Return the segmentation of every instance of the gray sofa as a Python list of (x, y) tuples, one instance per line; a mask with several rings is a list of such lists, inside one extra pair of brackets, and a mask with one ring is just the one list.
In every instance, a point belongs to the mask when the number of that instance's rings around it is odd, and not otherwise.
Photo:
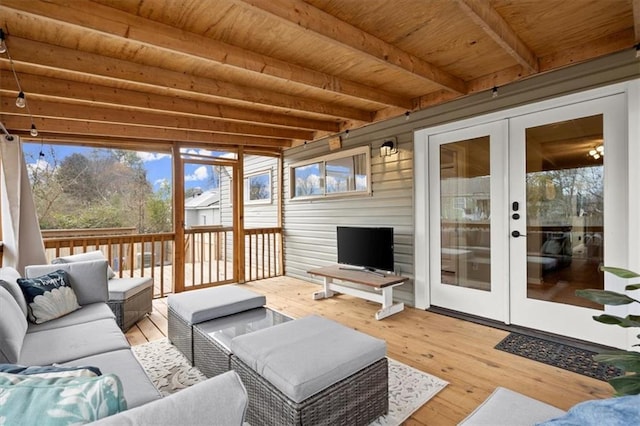
[(99, 421), (104, 424), (176, 424), (176, 418), (183, 424), (212, 424), (242, 424), (247, 402), (246, 391), (234, 371), (222, 378), (211, 379), (163, 399), (135, 357), (125, 336), (116, 323), (114, 314), (107, 304), (108, 297), (107, 280), (107, 261), (101, 260), (63, 264), (28, 266), (25, 271), (25, 277), (36, 277), (61, 269), (66, 271), (81, 308), (61, 317), (39, 324), (27, 321), (27, 311), (24, 297), (16, 281), (20, 276), (14, 268), (0, 268), (0, 364), (16, 364), (28, 366), (43, 366), (55, 364), (66, 366), (90, 366), (99, 368), (103, 374), (113, 373), (120, 379), (128, 410)]

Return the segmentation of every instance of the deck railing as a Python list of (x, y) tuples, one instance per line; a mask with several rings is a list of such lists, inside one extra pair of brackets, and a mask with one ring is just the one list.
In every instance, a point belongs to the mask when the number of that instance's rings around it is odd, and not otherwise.
[[(132, 234), (128, 228), (125, 234), (118, 234), (111, 230), (105, 230), (104, 235), (99, 235), (102, 230), (93, 230), (92, 234), (85, 231), (67, 231), (63, 234), (57, 232), (53, 235), (43, 231), (47, 262), (57, 257), (99, 250), (104, 254), (118, 277), (152, 277), (154, 282), (154, 297), (163, 297), (167, 294), (174, 292), (173, 271), (173, 263), (175, 247), (175, 235), (171, 233), (143, 234)], [(233, 228), (229, 227), (209, 226), (211, 227), (196, 227), (185, 230), (184, 262), (184, 283), (186, 289), (234, 282), (233, 253)], [(257, 228), (245, 230), (245, 280), (247, 281), (283, 275), (282, 256), (282, 228)]]

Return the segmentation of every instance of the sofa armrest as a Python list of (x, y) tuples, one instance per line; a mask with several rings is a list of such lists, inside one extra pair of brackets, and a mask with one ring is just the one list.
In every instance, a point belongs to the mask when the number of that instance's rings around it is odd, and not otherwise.
[(71, 286), (73, 289), (80, 305), (84, 305), (101, 302), (105, 303), (109, 300), (107, 274), (107, 260), (93, 260), (91, 261), (86, 261), (63, 264), (31, 265), (25, 268), (25, 277), (32, 278), (44, 275), (57, 270), (63, 270), (67, 272), (69, 276)]
[(248, 403), (247, 392), (238, 375), (235, 371), (230, 371), (204, 381), (166, 397), (102, 419), (92, 424), (99, 426), (154, 425), (154, 426), (187, 424), (194, 425), (218, 425), (222, 426), (243, 424)]

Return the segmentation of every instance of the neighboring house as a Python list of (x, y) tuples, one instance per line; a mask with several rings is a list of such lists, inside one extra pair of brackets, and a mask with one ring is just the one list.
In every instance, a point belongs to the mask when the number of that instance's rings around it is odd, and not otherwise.
[(209, 190), (185, 200), (185, 227), (188, 228), (195, 226), (205, 226), (218, 225), (221, 223), (220, 216), (220, 192), (217, 190)]

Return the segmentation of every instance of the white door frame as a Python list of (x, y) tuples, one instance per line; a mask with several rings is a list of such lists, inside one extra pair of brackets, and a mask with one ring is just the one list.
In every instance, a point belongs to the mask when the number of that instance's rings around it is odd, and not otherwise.
[[(624, 123), (623, 139), (622, 144), (624, 148), (618, 159), (620, 167), (627, 171), (627, 187), (620, 190), (620, 197), (626, 200), (618, 207), (625, 215), (626, 220), (621, 223), (612, 224), (605, 222), (610, 236), (619, 235), (617, 243), (628, 251), (619, 258), (619, 266), (640, 271), (640, 222), (637, 218), (640, 207), (640, 198), (637, 193), (637, 189), (640, 185), (640, 168), (637, 163), (640, 153), (640, 143), (628, 143), (629, 140), (640, 141), (640, 79), (630, 81), (538, 102), (527, 105), (415, 131), (414, 137), (414, 204), (415, 208), (414, 239), (414, 270), (415, 306), (422, 309), (428, 309), (431, 305), (430, 248), (429, 241), (432, 236), (429, 211), (429, 195), (430, 182), (428, 170), (429, 158), (428, 142), (431, 135), (532, 113), (618, 94), (622, 94), (625, 99), (622, 115)], [(606, 274), (605, 279), (605, 289), (620, 290), (626, 284)], [(637, 342), (637, 330), (627, 329), (626, 348)], [(605, 312), (625, 316), (629, 310), (625, 307), (606, 307)], [(613, 254), (605, 253), (605, 264), (611, 260)], [(609, 326), (608, 331), (613, 332), (615, 327)]]

